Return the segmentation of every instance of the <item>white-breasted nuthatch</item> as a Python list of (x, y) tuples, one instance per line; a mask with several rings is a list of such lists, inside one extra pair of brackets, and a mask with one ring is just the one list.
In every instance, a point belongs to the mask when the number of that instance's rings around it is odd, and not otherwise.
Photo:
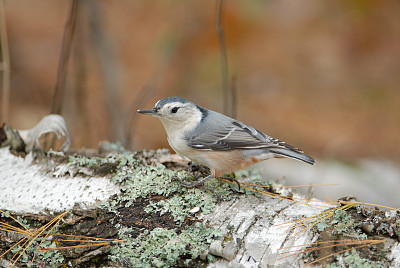
[(314, 164), (314, 160), (311, 156), (306, 155), (299, 149), (279, 140), (266, 135), (252, 127), (224, 115), (199, 106), (186, 99), (179, 97), (168, 97), (157, 102), (152, 110), (137, 110), (138, 113), (151, 115), (159, 119), (162, 123), (167, 133), (169, 144), (177, 153), (188, 158), (193, 161), (210, 168), (211, 175), (202, 179), (197, 182), (190, 185), (184, 185), (187, 187), (193, 187), (202, 184), (211, 177), (219, 177), (227, 173), (243, 169), (258, 162), (272, 158), (288, 157), (303, 161), (310, 164)]

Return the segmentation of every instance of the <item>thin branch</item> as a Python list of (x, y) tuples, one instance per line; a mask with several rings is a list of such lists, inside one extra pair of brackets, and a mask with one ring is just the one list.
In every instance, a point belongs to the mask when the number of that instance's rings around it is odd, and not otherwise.
[(122, 120), (120, 120), (121, 115), (120, 94), (120, 87), (119, 66), (116, 61), (115, 53), (115, 49), (113, 49), (113, 43), (109, 37), (106, 34), (102, 25), (101, 20), (104, 16), (102, 16), (102, 5), (100, 1), (93, 0), (89, 1), (85, 1), (89, 28), (89, 36), (92, 48), (93, 54), (96, 58), (97, 66), (102, 75), (102, 85), (101, 89), (105, 92), (106, 96), (105, 103), (109, 126), (107, 129), (108, 133), (107, 134), (108, 138), (112, 140), (119, 140), (123, 139), (123, 125)]
[(4, 6), (4, 0), (0, 0), (0, 40), (2, 55), (1, 69), (3, 73), (2, 80), (2, 105), (1, 122), (7, 122), (9, 118), (9, 109), (10, 87), (10, 59), (8, 42), (6, 22)]
[(223, 97), (223, 110), (224, 114), (231, 116), (232, 109), (230, 108), (229, 93), (228, 69), (227, 55), (225, 36), (223, 24), (224, 4), (224, 0), (216, 0), (216, 12), (215, 16), (216, 26), (219, 42), (220, 51), (221, 55), (221, 73), (222, 77)]
[(236, 83), (237, 79), (235, 75), (233, 77), (232, 75), (230, 86), (230, 111), (229, 115), (233, 118), (236, 118), (237, 116), (237, 85)]
[(125, 148), (129, 149), (133, 149), (134, 143), (134, 134), (138, 132), (135, 129), (136, 124), (137, 120), (137, 110), (145, 101), (155, 90), (155, 86), (144, 86), (139, 92), (137, 96), (132, 103), (126, 123), (125, 127), (124, 144), (123, 144)]
[(63, 94), (65, 87), (66, 76), (67, 72), (68, 62), (71, 50), (72, 41), (73, 39), (76, 21), (77, 6), (78, 2), (77, 0), (71, 0), (71, 6), (68, 18), (65, 26), (60, 57), (59, 62), (57, 77), (57, 79), (54, 91), (50, 113), (60, 114), (62, 109), (62, 102)]

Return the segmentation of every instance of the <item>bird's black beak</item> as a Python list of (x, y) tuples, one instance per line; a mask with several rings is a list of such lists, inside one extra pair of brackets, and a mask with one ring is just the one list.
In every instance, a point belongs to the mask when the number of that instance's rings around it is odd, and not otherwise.
[(140, 109), (136, 111), (139, 113), (149, 115), (156, 115), (157, 113), (155, 109), (149, 110), (140, 110)]

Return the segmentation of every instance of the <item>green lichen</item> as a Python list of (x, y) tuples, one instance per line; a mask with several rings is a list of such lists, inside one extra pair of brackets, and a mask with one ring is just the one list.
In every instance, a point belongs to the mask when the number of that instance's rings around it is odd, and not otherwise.
[[(179, 171), (168, 169), (163, 165), (145, 164), (139, 153), (123, 153), (111, 155), (105, 158), (93, 157), (91, 158), (78, 156), (69, 158), (71, 164), (80, 167), (95, 168), (107, 164), (116, 164), (116, 168), (111, 180), (120, 186), (121, 193), (108, 202), (101, 204), (112, 210), (122, 204), (126, 207), (131, 206), (136, 199), (140, 197), (163, 196), (167, 199), (155, 202), (153, 200), (145, 211), (162, 213), (171, 212), (177, 223), (182, 223), (186, 217), (190, 215), (189, 211), (195, 207), (199, 207), (206, 214), (212, 212), (215, 206), (216, 201), (216, 196), (211, 192), (201, 189), (187, 189), (180, 186), (181, 181), (191, 177), (189, 173), (185, 171)], [(233, 198), (233, 193), (230, 186), (213, 179), (206, 183), (206, 187), (216, 189), (217, 193), (226, 200)]]
[(269, 187), (270, 187), (277, 184), (272, 180), (267, 179), (263, 178), (260, 170), (256, 169), (244, 169), (246, 170), (242, 170), (235, 172), (236, 177), (240, 180), (246, 180), (251, 183), (255, 185), (261, 185), (259, 186), (252, 186), (251, 188), (255, 190), (255, 191), (250, 190), (246, 189), (242, 189), (246, 195), (253, 195), (259, 197), (263, 195), (259, 192), (256, 191), (269, 191)]
[[(176, 223), (177, 229), (168, 229), (157, 228), (149, 232), (145, 232), (137, 238), (130, 238), (128, 229), (120, 232), (119, 238), (125, 240), (125, 243), (112, 246), (110, 260), (119, 260), (124, 257), (134, 266), (149, 266), (163, 267), (176, 264), (184, 255), (186, 259), (182, 265), (188, 265), (203, 252), (219, 233), (214, 228), (206, 228), (203, 223), (197, 222), (192, 226), (186, 226), (184, 230), (178, 229), (191, 213), (192, 208), (199, 207), (203, 213), (211, 213), (216, 205), (216, 198), (211, 192), (195, 188), (190, 190), (180, 186), (180, 181), (190, 177), (188, 172), (168, 169), (163, 165), (145, 164), (133, 155), (126, 154), (122, 156), (112, 181), (121, 186), (121, 193), (111, 201), (110, 210), (122, 204), (126, 207), (131, 206), (137, 198), (150, 197), (150, 203), (145, 209), (149, 216), (153, 213), (171, 213)], [(228, 191), (224, 187), (218, 191), (221, 195), (229, 196)], [(152, 200), (150, 196), (165, 196), (162, 200)], [(208, 182), (207, 186), (212, 187), (215, 182)]]
[(362, 232), (358, 223), (355, 222), (350, 212), (338, 209), (337, 209), (334, 214), (332, 218), (325, 219), (316, 225), (319, 232), (323, 231), (327, 228), (330, 228), (330, 233), (333, 235), (340, 235), (342, 234), (359, 239), (366, 239), (367, 235)]
[(336, 262), (332, 264), (327, 265), (327, 268), (352, 267), (357, 268), (374, 268), (383, 267), (381, 266), (383, 265), (378, 262), (374, 262), (367, 259), (362, 259), (364, 258), (360, 257), (357, 251), (353, 249), (352, 252), (348, 251), (342, 254), (337, 255), (336, 258)]
[[(177, 228), (164, 229), (160, 228), (145, 230), (137, 237), (131, 237), (130, 233), (137, 234), (138, 230), (130, 230), (128, 226), (121, 225), (121, 230), (119, 234), (119, 239), (125, 240), (125, 243), (119, 243), (112, 246), (109, 258), (113, 260), (129, 260), (129, 265), (133, 267), (140, 266), (144, 267), (149, 266), (162, 267), (176, 265), (183, 265), (187, 266), (204, 251), (218, 234), (216, 230), (205, 225), (195, 220), (197, 210), (207, 215), (213, 211), (217, 202), (217, 198), (214, 192), (199, 188), (188, 189), (180, 186), (182, 181), (195, 180), (189, 171), (170, 169), (161, 164), (150, 164), (148, 160), (144, 158), (142, 153), (125, 153), (109, 155), (105, 159), (97, 158), (90, 159), (70, 158), (72, 164), (82, 167), (94, 168), (111, 163), (116, 166), (111, 180), (120, 187), (121, 193), (101, 205), (116, 213), (122, 207), (130, 207), (136, 204), (137, 200), (145, 199), (148, 204), (144, 209), (151, 218), (153, 214), (161, 215), (168, 214), (172, 216)], [(231, 200), (239, 194), (237, 185), (210, 178), (205, 184), (205, 187), (214, 189), (217, 194), (224, 200)], [(240, 181), (250, 181), (255, 184), (271, 186), (272, 182), (264, 180), (256, 170), (250, 171), (246, 170), (236, 174)], [(260, 194), (241, 188), (242, 193), (260, 195)], [(194, 219), (191, 226), (186, 225), (187, 218)], [(156, 151), (153, 155), (162, 154), (166, 152)], [(258, 190), (266, 190), (262, 186)], [(207, 259), (212, 260), (212, 256)]]
[[(29, 240), (24, 234), (20, 234), (21, 238), (25, 239), (19, 241), (23, 243), (14, 243), (10, 251), (13, 257), (12, 261), (18, 258), (18, 263), (19, 267), (22, 264), (28, 267), (38, 267), (42, 266), (46, 263), (46, 267), (59, 267), (64, 261), (64, 256), (57, 250), (50, 250), (57, 247), (57, 245), (54, 241), (44, 240), (43, 236), (37, 237), (29, 237)], [(28, 220), (17, 215), (16, 219), (21, 226), (28, 230), (34, 227), (42, 227), (42, 223), (34, 220)], [(1, 212), (0, 215), (1, 218), (10, 218), (10, 214), (7, 210), (5, 213)], [(58, 229), (57, 226), (52, 229), (52, 233), (56, 233)], [(40, 249), (45, 249), (43, 248), (50, 249), (41, 251)], [(35, 259), (32, 263), (32, 260), (35, 255)], [(14, 233), (17, 234), (18, 232)]]
[[(99, 158), (86, 159), (82, 157), (70, 158), (70, 163), (79, 167), (96, 168), (111, 163), (116, 166), (112, 175), (111, 181), (120, 186), (121, 193), (113, 197), (109, 202), (105, 202), (101, 205), (118, 214), (118, 208), (132, 206), (140, 198), (145, 198), (150, 201), (145, 210), (151, 218), (153, 213), (162, 214), (168, 213), (172, 216), (176, 224), (176, 228), (168, 229), (158, 228), (145, 230), (137, 237), (131, 236), (133, 230), (128, 227), (120, 225), (119, 238), (127, 242), (112, 245), (109, 257), (112, 261), (123, 260), (133, 267), (165, 267), (175, 265), (189, 266), (209, 245), (220, 233), (212, 227), (208, 227), (203, 223), (195, 220), (191, 225), (183, 225), (186, 219), (195, 216), (193, 211), (194, 207), (206, 214), (210, 213), (214, 210), (217, 199), (214, 193), (208, 190), (195, 188), (189, 189), (180, 186), (182, 180), (193, 179), (189, 172), (170, 169), (161, 164), (151, 164), (139, 153), (122, 153), (109, 156), (103, 159)], [(225, 200), (233, 198), (235, 194), (230, 185), (215, 179), (212, 179), (206, 182), (205, 186), (214, 189)], [(162, 154), (162, 152), (155, 152), (154, 154)], [(212, 260), (212, 256), (207, 259)]]
[(51, 241), (42, 241), (39, 239), (32, 242), (27, 250), (24, 251), (24, 249), (21, 245), (17, 245), (11, 249), (11, 253), (17, 256), (21, 255), (18, 261), (24, 264), (28, 267), (36, 267), (40, 266), (39, 264), (43, 265), (44, 262), (47, 267), (56, 267), (60, 266), (60, 264), (64, 262), (64, 255), (60, 254), (58, 250), (37, 251), (35, 260), (33, 262), (31, 261), (34, 255), (34, 251), (40, 246), (40, 248), (45, 248), (49, 249), (57, 247), (56, 243)]
[(202, 212), (206, 214), (211, 213), (214, 209), (216, 200), (209, 195), (205, 195), (204, 192), (198, 189), (190, 189), (183, 195), (174, 195), (170, 198), (165, 200), (161, 200), (157, 202), (151, 201), (145, 210), (145, 211), (149, 213), (153, 212), (157, 212), (162, 215), (167, 212), (170, 212), (179, 225), (183, 223), (186, 218), (191, 214), (190, 211), (196, 207), (201, 208)]
[[(135, 200), (139, 197), (146, 197), (150, 195), (159, 195), (168, 196), (175, 192), (179, 192), (179, 184), (174, 179), (175, 177), (180, 178), (187, 176), (186, 172), (182, 171), (179, 172), (167, 169), (161, 164), (157, 165), (139, 165), (135, 159), (130, 159), (128, 155), (128, 158), (123, 158), (118, 167), (116, 173), (113, 177), (112, 181), (120, 185), (122, 191), (121, 200)], [(129, 206), (128, 202), (127, 206)]]
[(134, 239), (130, 235), (131, 230), (127, 229), (122, 229), (119, 234), (120, 238), (125, 240), (126, 242), (111, 247), (111, 252), (110, 259), (114, 261), (123, 259), (132, 267), (170, 267), (178, 264), (188, 266), (192, 264), (194, 259), (198, 258), (206, 249), (211, 242), (217, 237), (221, 235), (219, 231), (211, 228), (207, 228), (204, 223), (198, 222), (191, 226), (187, 227), (179, 233), (175, 230), (168, 230), (160, 228), (156, 228), (150, 232), (146, 232), (142, 235)]
[[(111, 205), (110, 207), (116, 207), (123, 202), (125, 207), (129, 207), (138, 197), (164, 196), (165, 200), (154, 201), (152, 200), (146, 210), (149, 213), (162, 213), (170, 212), (178, 224), (183, 222), (185, 218), (191, 214), (189, 211), (198, 206), (203, 213), (207, 214), (213, 211), (217, 200), (215, 195), (211, 192), (203, 189), (190, 189), (180, 186), (182, 180), (189, 179), (192, 175), (185, 171), (179, 171), (168, 169), (162, 164), (155, 165), (153, 164), (147, 165), (140, 161), (135, 154), (122, 154), (118, 160), (119, 162), (114, 175), (111, 180), (120, 186), (122, 192), (108, 204), (104, 203), (103, 205)], [(230, 186), (215, 179), (210, 179), (204, 186), (215, 189), (218, 194), (226, 200), (233, 198), (234, 194)]]
[(102, 158), (98, 157), (92, 157), (74, 156), (69, 156), (69, 163), (76, 166), (92, 168), (109, 162), (109, 159)]

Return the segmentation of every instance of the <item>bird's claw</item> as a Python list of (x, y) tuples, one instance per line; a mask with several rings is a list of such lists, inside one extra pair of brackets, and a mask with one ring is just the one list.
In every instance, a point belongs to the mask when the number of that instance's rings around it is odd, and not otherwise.
[(241, 192), (241, 185), (237, 179), (236, 178), (228, 177), (219, 177), (222, 179), (228, 180), (232, 182), (235, 182), (237, 184), (238, 188), (238, 192)]
[(220, 194), (218, 194), (218, 192), (214, 189), (203, 185), (201, 186), (200, 187), (207, 190), (211, 192), (216, 196), (217, 202), (218, 204), (222, 199)]
[(192, 183), (188, 183), (182, 182), (183, 181), (176, 177), (174, 179), (179, 181), (181, 182), (180, 187), (191, 188), (197, 187), (205, 189), (211, 192), (215, 195), (217, 199), (217, 203), (221, 201), (222, 199), (215, 189), (208, 187), (204, 186), (204, 184), (207, 180), (211, 178), (211, 176), (207, 176), (197, 181)]

